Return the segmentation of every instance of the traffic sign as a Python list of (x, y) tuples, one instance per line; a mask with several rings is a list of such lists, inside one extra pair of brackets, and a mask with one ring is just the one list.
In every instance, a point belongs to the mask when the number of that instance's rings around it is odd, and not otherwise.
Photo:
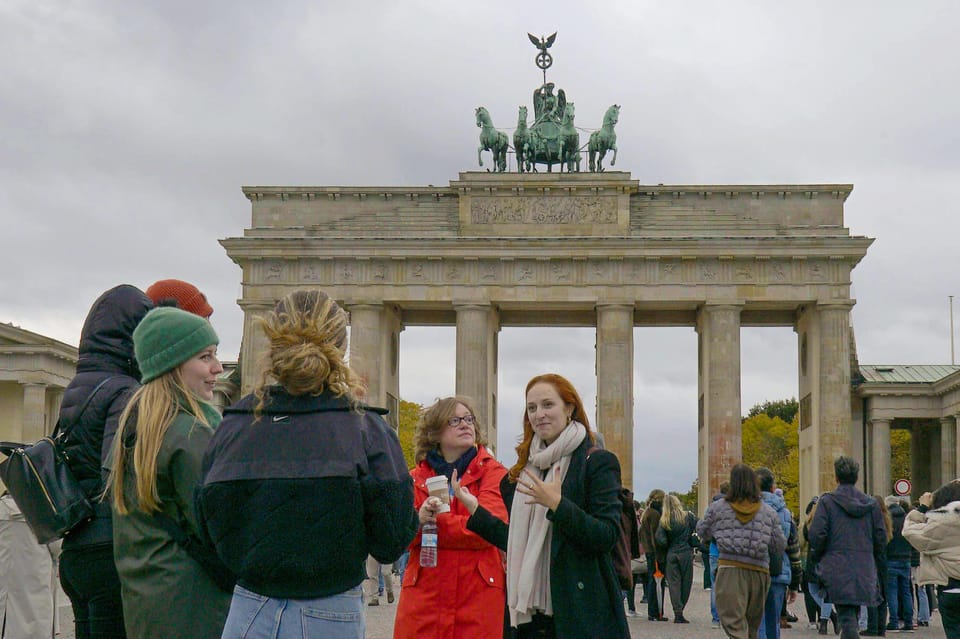
[(906, 479), (898, 479), (894, 484), (894, 490), (896, 494), (902, 496), (910, 494), (912, 486), (910, 481)]

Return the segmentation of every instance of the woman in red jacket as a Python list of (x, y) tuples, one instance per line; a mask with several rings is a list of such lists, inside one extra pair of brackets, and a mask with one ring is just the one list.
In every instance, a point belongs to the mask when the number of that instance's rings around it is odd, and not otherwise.
[(451, 476), (455, 470), (462, 486), (477, 498), (482, 505), (503, 521), (507, 522), (507, 513), (499, 491), (499, 483), (507, 471), (484, 447), (471, 401), (464, 397), (448, 397), (440, 400), (424, 411), (415, 435), (417, 466), (411, 471), (415, 488), (415, 505), (418, 509), (421, 525), (430, 521), (437, 524), (437, 567), (420, 566), (421, 534), (417, 535), (410, 547), (410, 559), (405, 573), (395, 622), (394, 639), (488, 639), (499, 636), (503, 630), (505, 598), (505, 578), (500, 550), (465, 527), (470, 514), (459, 500), (451, 500), (449, 512), (436, 513), (441, 503), (437, 497), (429, 497), (425, 483), (428, 478), (439, 475)]

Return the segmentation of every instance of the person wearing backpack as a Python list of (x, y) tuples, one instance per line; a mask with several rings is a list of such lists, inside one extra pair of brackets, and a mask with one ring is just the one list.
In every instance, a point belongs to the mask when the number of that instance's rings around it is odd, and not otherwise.
[(59, 417), (65, 436), (64, 452), (70, 469), (95, 507), (94, 517), (71, 531), (63, 541), (60, 563), (60, 582), (71, 603), (77, 639), (123, 639), (125, 635), (120, 583), (113, 558), (113, 532), (109, 502), (99, 500), (104, 488), (104, 467), (121, 414), (132, 391), (139, 385), (140, 371), (134, 356), (133, 331), (154, 304), (141, 290), (129, 285), (120, 285), (105, 292), (94, 302), (86, 318), (81, 332), (77, 373), (64, 391)]

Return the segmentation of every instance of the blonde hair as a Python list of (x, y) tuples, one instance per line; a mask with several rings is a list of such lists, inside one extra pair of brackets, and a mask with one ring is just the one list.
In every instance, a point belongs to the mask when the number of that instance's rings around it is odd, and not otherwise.
[[(124, 492), (127, 471), (128, 457), (132, 454), (135, 485), (136, 508), (148, 514), (160, 511), (160, 500), (157, 488), (157, 459), (166, 432), (184, 403), (186, 410), (198, 421), (210, 427), (196, 395), (185, 388), (178, 367), (141, 386), (134, 394), (121, 415), (111, 452), (111, 470), (103, 497), (109, 492), (113, 508), (121, 515), (129, 514), (131, 506), (127, 504)], [(135, 437), (132, 449), (128, 449), (125, 440), (131, 435), (130, 430)]]
[(254, 393), (258, 401), (254, 411), (258, 417), (266, 403), (271, 376), (291, 395), (318, 395), (328, 389), (336, 397), (346, 396), (354, 403), (365, 391), (361, 378), (345, 363), (347, 315), (336, 302), (320, 289), (294, 291), (281, 299), (266, 317), (256, 319), (256, 323), (264, 332), (270, 344), (264, 371)]
[(460, 395), (437, 400), (433, 405), (423, 410), (417, 424), (414, 436), (415, 462), (419, 462), (426, 458), (428, 451), (437, 448), (444, 429), (448, 426), (449, 419), (454, 416), (458, 404), (463, 405), (475, 419), (475, 444), (480, 445), (486, 445), (481, 435), (480, 423), (471, 399)]
[(682, 523), (685, 515), (685, 512), (678, 498), (672, 494), (667, 494), (663, 500), (663, 508), (659, 524), (662, 527), (667, 530), (671, 530), (673, 525)]

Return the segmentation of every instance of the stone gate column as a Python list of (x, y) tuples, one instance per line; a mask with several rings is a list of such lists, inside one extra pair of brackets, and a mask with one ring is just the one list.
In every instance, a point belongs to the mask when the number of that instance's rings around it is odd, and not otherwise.
[(849, 328), (851, 303), (827, 303), (816, 306), (819, 319), (819, 381), (818, 385), (819, 413), (819, 494), (835, 488), (834, 460), (838, 455), (852, 455), (851, 433), (850, 358)]
[(467, 396), (475, 401), (479, 422), (483, 430), (483, 436), (491, 450), (496, 451), (497, 435), (496, 423), (497, 361), (497, 333), (499, 329), (499, 321), (496, 311), (490, 305), (476, 304), (455, 305), (456, 317), (456, 393)]
[(23, 383), (22, 437), (22, 442), (34, 442), (47, 435), (46, 428), (46, 412), (47, 408), (46, 395), (46, 385), (41, 383)]
[(935, 421), (931, 420), (929, 438), (930, 481), (934, 489), (945, 483), (942, 475), (942, 458), (941, 425), (939, 420)]
[(939, 486), (934, 484), (932, 478), (930, 453), (931, 449), (930, 440), (930, 429), (922, 422), (915, 421), (911, 427), (910, 454), (910, 468), (912, 488), (912, 497), (916, 499), (925, 492), (934, 490)]
[(940, 443), (941, 449), (941, 482), (944, 483), (957, 477), (957, 460), (956, 456), (957, 436), (957, 424), (955, 416), (940, 417), (941, 435)]
[(391, 412), (387, 419), (396, 427), (396, 421), (399, 397), (399, 333), (401, 329), (400, 314), (399, 310), (391, 306), (373, 303), (351, 305), (347, 307), (350, 317), (350, 367), (364, 379), (367, 387), (366, 402), (372, 405), (388, 408)]
[(632, 490), (633, 434), (633, 370), (634, 350), (633, 339), (634, 317), (634, 306), (625, 304), (603, 304), (597, 306), (596, 357), (597, 391), (597, 430), (603, 433), (606, 447), (617, 455), (620, 461), (622, 485)]
[(267, 363), (266, 357), (269, 347), (269, 343), (262, 329), (256, 325), (256, 318), (265, 316), (273, 308), (274, 303), (259, 301), (251, 301), (241, 300), (239, 304), (244, 312), (242, 340), (238, 363), (241, 370), (241, 380), (240, 397), (244, 396), (252, 392), (260, 380)]
[(892, 493), (892, 482), (890, 465), (891, 461), (890, 428), (891, 420), (885, 419), (872, 419), (870, 423), (871, 429), (870, 486), (868, 492), (872, 494), (880, 494), (885, 496)]
[(740, 305), (705, 304), (699, 311), (697, 322), (699, 338), (699, 436), (699, 509), (701, 514), (722, 482), (728, 480), (730, 469), (742, 460), (742, 445), (740, 389), (741, 376), (740, 345)]

